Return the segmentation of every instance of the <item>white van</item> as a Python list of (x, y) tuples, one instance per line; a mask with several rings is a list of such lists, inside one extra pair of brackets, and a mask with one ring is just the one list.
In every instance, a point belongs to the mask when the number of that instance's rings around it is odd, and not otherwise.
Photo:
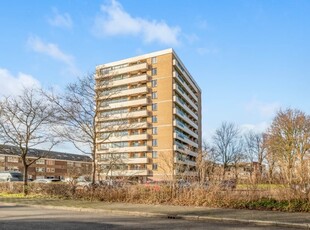
[(0, 173), (0, 182), (8, 182), (19, 181), (23, 181), (23, 176), (20, 172), (10, 171), (3, 171), (1, 172)]

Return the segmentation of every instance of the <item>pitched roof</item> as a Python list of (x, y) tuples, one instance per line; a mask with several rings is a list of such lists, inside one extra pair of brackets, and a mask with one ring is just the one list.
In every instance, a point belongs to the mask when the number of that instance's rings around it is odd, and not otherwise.
[[(90, 156), (84, 155), (75, 154), (59, 152), (45, 150), (33, 149), (29, 149), (28, 155), (26, 156), (31, 157), (41, 157), (47, 159), (63, 160), (76, 161), (83, 161), (90, 162), (91, 160)], [(9, 145), (0, 145), (0, 155), (10, 155), (19, 156), (20, 154), (20, 149), (17, 147)]]

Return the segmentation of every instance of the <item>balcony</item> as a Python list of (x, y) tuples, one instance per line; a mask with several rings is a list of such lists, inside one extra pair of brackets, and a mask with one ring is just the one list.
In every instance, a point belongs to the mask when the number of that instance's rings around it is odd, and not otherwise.
[(141, 169), (139, 170), (111, 170), (113, 171), (109, 172), (109, 176), (145, 176), (149, 175), (149, 171), (146, 169)]
[(174, 145), (174, 151), (179, 151), (177, 152), (183, 153), (187, 155), (190, 155), (196, 157), (198, 156), (198, 153), (190, 150), (185, 147), (183, 149), (178, 146), (179, 145)]
[(98, 83), (96, 86), (96, 89), (104, 89), (108, 88), (113, 87), (124, 85), (127, 85), (133, 83), (140, 83), (147, 82), (148, 80), (148, 75), (146, 74), (140, 74), (142, 75), (137, 75), (126, 78), (125, 79), (117, 80), (112, 81), (112, 80), (107, 83), (107, 85), (102, 85), (101, 87)]
[(174, 162), (179, 164), (183, 164), (192, 166), (196, 166), (196, 162), (195, 161), (185, 160), (187, 159), (182, 160), (184, 159), (179, 159), (175, 157)]
[(173, 84), (173, 89), (177, 91), (187, 102), (188, 103), (197, 111), (198, 111), (198, 107), (195, 102), (188, 97), (185, 92), (180, 89), (177, 85), (178, 84)]
[(142, 158), (127, 158), (122, 161), (126, 164), (148, 164), (149, 162), (149, 158), (145, 157), (140, 157)]
[(120, 108), (127, 107), (143, 105), (147, 105), (148, 103), (148, 98), (141, 98), (143, 99), (129, 100), (116, 103), (111, 103), (106, 106), (102, 106), (98, 109), (101, 111), (104, 110)]
[(186, 70), (180, 65), (176, 59), (173, 59), (173, 64), (182, 74), (183, 72), (183, 75), (189, 83), (195, 90), (200, 91), (197, 88), (197, 87), (194, 83), (192, 79), (188, 74)]
[(197, 120), (198, 120), (198, 115), (193, 112), (186, 104), (187, 103), (182, 102), (177, 96), (173, 96), (173, 101), (178, 103), (184, 110), (194, 118)]
[(115, 120), (131, 118), (145, 117), (148, 116), (148, 111), (146, 110), (142, 110), (140, 111), (135, 111), (126, 113), (118, 114), (108, 115), (101, 117), (98, 118), (98, 121), (106, 121)]
[(181, 135), (180, 135), (176, 133), (174, 133), (174, 138), (181, 140), (181, 141), (186, 143), (190, 145), (191, 146), (198, 148), (198, 143), (196, 143), (192, 141), (186, 137), (185, 138), (185, 134), (183, 138)]
[[(132, 164), (145, 164), (149, 163), (149, 158), (145, 157), (140, 157), (142, 158), (123, 158), (119, 159), (119, 162), (117, 163)], [(100, 164), (107, 165), (105, 164), (109, 164), (111, 163), (108, 159), (105, 161), (100, 161)]]
[(135, 152), (144, 152), (148, 151), (148, 146), (129, 146), (131, 147), (115, 148), (101, 149), (96, 152), (100, 153), (118, 153)]
[(126, 136), (112, 137), (109, 138), (105, 141), (106, 143), (111, 142), (126, 141), (130, 141), (147, 140), (148, 138), (148, 134), (140, 134), (138, 135), (130, 135)]
[(187, 133), (195, 138), (199, 139), (198, 138), (198, 134), (197, 134), (191, 130), (185, 125), (180, 122), (179, 122), (175, 120), (173, 121), (173, 125), (177, 127)]
[[(111, 93), (111, 95), (109, 95), (108, 98), (112, 98), (116, 97), (125, 96), (133, 95), (142, 94), (148, 93), (148, 89), (147, 86), (143, 86), (145, 87), (130, 88), (132, 89), (122, 90), (118, 91), (120, 92)], [(99, 101), (101, 99), (106, 99), (108, 97), (103, 97), (99, 97)]]
[(177, 115), (188, 124), (192, 126), (194, 129), (198, 129), (198, 125), (187, 117), (186, 115), (181, 112), (176, 108), (174, 108), (173, 111), (173, 113)]
[(195, 100), (197, 102), (198, 102), (198, 98), (196, 94), (190, 89), (185, 81), (181, 80), (178, 76), (179, 74), (175, 71), (173, 71), (173, 77), (177, 79), (180, 83), (186, 90)]
[(145, 63), (141, 63), (132, 65), (129, 65), (125, 67), (117, 69), (111, 70), (107, 70), (104, 74), (98, 75), (97, 74), (96, 79), (102, 78), (110, 76), (123, 74), (126, 73), (138, 73), (140, 71), (144, 71), (148, 70), (148, 65), (145, 61)]

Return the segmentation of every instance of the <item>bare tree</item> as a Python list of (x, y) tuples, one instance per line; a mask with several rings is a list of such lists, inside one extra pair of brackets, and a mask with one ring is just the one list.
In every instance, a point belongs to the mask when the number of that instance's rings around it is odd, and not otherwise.
[(309, 180), (308, 175), (305, 175), (306, 163), (305, 159), (310, 149), (310, 117), (303, 112), (299, 110), (295, 109), (287, 109), (285, 110), (280, 110), (277, 114), (272, 123), (270, 128), (269, 128), (267, 137), (268, 139), (268, 150), (270, 153), (275, 155), (281, 171), (283, 176), (285, 177), (287, 183), (291, 184), (294, 180), (305, 184)]
[(28, 159), (27, 156), (29, 152), (29, 149), (43, 144), (48, 147), (49, 151), (58, 142), (57, 138), (53, 135), (52, 131), (53, 129), (51, 125), (53, 121), (54, 110), (50, 103), (43, 101), (37, 90), (33, 88), (27, 88), (29, 89), (24, 89), (21, 95), (14, 97), (5, 97), (0, 103), (0, 138), (3, 143), (19, 147), (23, 167), (23, 175), (24, 187), (23, 189), (24, 195), (28, 195), (28, 168), (40, 158), (40, 156), (34, 159)]
[[(115, 131), (112, 126), (105, 126), (105, 136), (101, 135), (96, 126), (97, 122), (104, 120), (110, 116), (109, 114), (105, 115), (100, 108), (109, 106), (109, 100), (111, 96), (116, 94), (120, 91), (109, 89), (111, 82), (111, 78), (107, 77), (96, 86), (95, 76), (93, 74), (89, 74), (81, 78), (80, 78), (74, 83), (67, 85), (64, 95), (46, 92), (44, 94), (49, 101), (56, 105), (58, 114), (58, 123), (62, 128), (59, 134), (66, 140), (70, 142), (80, 151), (85, 154), (91, 154), (92, 162), (92, 169), (91, 180), (93, 185), (95, 184), (97, 171), (97, 160), (98, 156), (97, 151), (99, 146), (104, 143), (109, 139), (111, 131)], [(122, 122), (119, 122), (120, 127)]]
[(239, 128), (233, 123), (223, 122), (220, 127), (216, 130), (214, 135), (213, 136), (213, 145), (214, 150), (219, 157), (219, 161), (222, 165), (223, 169), (223, 180), (225, 177), (226, 172), (229, 167), (229, 165), (233, 163), (237, 158), (238, 160), (237, 156), (242, 153), (242, 148)]
[(217, 163), (219, 159), (217, 154), (215, 150), (204, 140), (202, 146), (202, 150), (198, 152), (198, 155), (196, 159), (196, 167), (198, 175), (198, 179), (199, 183), (204, 183), (204, 182), (212, 180), (217, 175), (213, 175), (215, 174), (215, 170), (217, 166)]
[(95, 79), (92, 73), (83, 78), (79, 78), (76, 82), (68, 85), (64, 94), (62, 95), (49, 92), (45, 92), (44, 94), (48, 100), (56, 106), (57, 110), (58, 125), (62, 127), (59, 131), (59, 135), (66, 140), (70, 142), (80, 151), (85, 154), (91, 154), (92, 160), (92, 183), (95, 184), (96, 170), (96, 142), (97, 134), (95, 125), (96, 121), (99, 117), (99, 106), (97, 100), (100, 95), (95, 89)]
[(261, 180), (262, 179), (263, 169), (263, 163), (266, 158), (266, 135), (263, 133), (256, 133), (252, 131), (248, 131), (244, 136), (245, 144), (244, 149), (246, 156), (250, 163), (250, 178), (253, 179), (253, 173), (255, 169), (254, 163), (257, 162), (257, 172), (255, 176), (255, 179)]

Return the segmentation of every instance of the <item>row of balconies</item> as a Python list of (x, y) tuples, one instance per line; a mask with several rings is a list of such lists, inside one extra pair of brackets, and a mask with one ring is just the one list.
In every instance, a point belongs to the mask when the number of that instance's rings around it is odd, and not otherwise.
[[(104, 139), (105, 142), (110, 142), (127, 141), (134, 141), (143, 140), (147, 140), (149, 139), (149, 135), (147, 134), (137, 134), (135, 135), (120, 136), (116, 137), (109, 137), (108, 139)], [(99, 138), (98, 137), (97, 142), (100, 142), (101, 139)]]
[(197, 111), (199, 111), (196, 102), (192, 101), (186, 94), (186, 93), (181, 90), (178, 86), (177, 84), (173, 84), (173, 89), (177, 91), (187, 102), (188, 103)]
[(141, 94), (145, 94), (149, 91), (147, 86), (143, 86), (143, 87), (132, 88), (130, 89), (122, 90), (114, 92), (106, 96), (103, 96), (99, 97), (99, 100), (106, 100), (107, 98), (111, 99), (112, 98), (124, 96), (134, 95)]
[(117, 130), (128, 130), (132, 129), (149, 128), (151, 124), (146, 121), (143, 122), (137, 122), (130, 124), (116, 125), (104, 127), (100, 127), (98, 126), (96, 130), (98, 132), (103, 132)]
[(198, 120), (198, 115), (191, 110), (185, 103), (181, 103), (183, 102), (176, 96), (173, 96), (173, 101), (178, 103), (184, 110), (194, 118), (197, 120)]
[(132, 100), (129, 100), (116, 103), (112, 103), (108, 104), (105, 106), (101, 106), (99, 109), (99, 111), (107, 110), (111, 109), (115, 109), (124, 107), (137, 106), (147, 105), (149, 103), (149, 99), (146, 97), (144, 98)]
[(184, 136), (180, 135), (179, 135), (176, 133), (174, 133), (174, 138), (179, 139), (179, 140), (188, 144), (194, 147), (198, 148), (198, 143), (195, 142), (191, 140)]
[(184, 164), (192, 166), (196, 166), (196, 162), (194, 161), (189, 160), (185, 159), (181, 159), (176, 157), (174, 158), (174, 162), (180, 164)]
[[(139, 158), (123, 158), (119, 160), (120, 163), (127, 164), (148, 164), (150, 161), (150, 159), (146, 157), (141, 157)], [(105, 160), (100, 160), (100, 164), (106, 165), (110, 164), (110, 163), (109, 159)]]
[(179, 74), (178, 75), (177, 71), (173, 71), (173, 77), (179, 81), (177, 82), (181, 82), (180, 83), (185, 89), (194, 99), (197, 104), (198, 102), (198, 96), (188, 87), (187, 83), (181, 80), (178, 76)]
[(100, 154), (101, 153), (121, 153), (138, 152), (145, 152), (149, 151), (149, 147), (147, 146), (128, 146), (130, 147), (116, 148), (112, 148), (100, 149), (96, 151)]
[(149, 112), (146, 110), (141, 110), (139, 111), (134, 111), (126, 113), (118, 114), (108, 115), (103, 117), (99, 117), (98, 120), (99, 121), (107, 121), (112, 120), (127, 119), (132, 118), (145, 117), (149, 115)]
[(175, 108), (173, 109), (173, 113), (177, 115), (183, 120), (194, 128), (194, 129), (198, 129), (198, 125), (195, 122), (190, 119), (183, 113), (179, 110), (180, 109)]
[(149, 70), (148, 69), (148, 65), (145, 61), (144, 63), (142, 63), (131, 65), (126, 66), (126, 67), (113, 70), (106, 70), (104, 74), (97, 74), (96, 79), (98, 79), (115, 75), (118, 75), (131, 72), (132, 73), (143, 71)]
[(174, 119), (173, 125), (177, 127), (183, 131), (187, 133), (195, 138), (198, 138), (198, 134), (189, 129), (187, 126), (182, 124), (182, 123), (175, 120)]
[(189, 76), (188, 76), (187, 72), (182, 69), (181, 69), (179, 65), (180, 65), (176, 59), (173, 59), (173, 64), (183, 75), (186, 79), (187, 81), (192, 87), (194, 89), (198, 92), (199, 91), (196, 86), (193, 82), (192, 78)]
[(183, 148), (180, 144), (176, 144), (175, 146), (174, 144), (174, 151), (177, 151), (184, 154), (190, 155), (196, 157), (198, 156), (198, 153), (188, 149), (188, 148), (184, 146)]
[(104, 85), (97, 84), (96, 89), (106, 89), (111, 87), (115, 87), (119, 86), (132, 84), (135, 83), (144, 83), (148, 81), (149, 79), (148, 75), (146, 74), (142, 74), (140, 75), (136, 75), (123, 79), (119, 80), (111, 81), (108, 82), (103, 84)]
[[(125, 170), (113, 170), (109, 171), (108, 176), (121, 176), (119, 177), (124, 176), (147, 176), (152, 175), (152, 172), (150, 170), (144, 169), (136, 170), (138, 169), (129, 169)], [(106, 175), (104, 172), (103, 175)]]

